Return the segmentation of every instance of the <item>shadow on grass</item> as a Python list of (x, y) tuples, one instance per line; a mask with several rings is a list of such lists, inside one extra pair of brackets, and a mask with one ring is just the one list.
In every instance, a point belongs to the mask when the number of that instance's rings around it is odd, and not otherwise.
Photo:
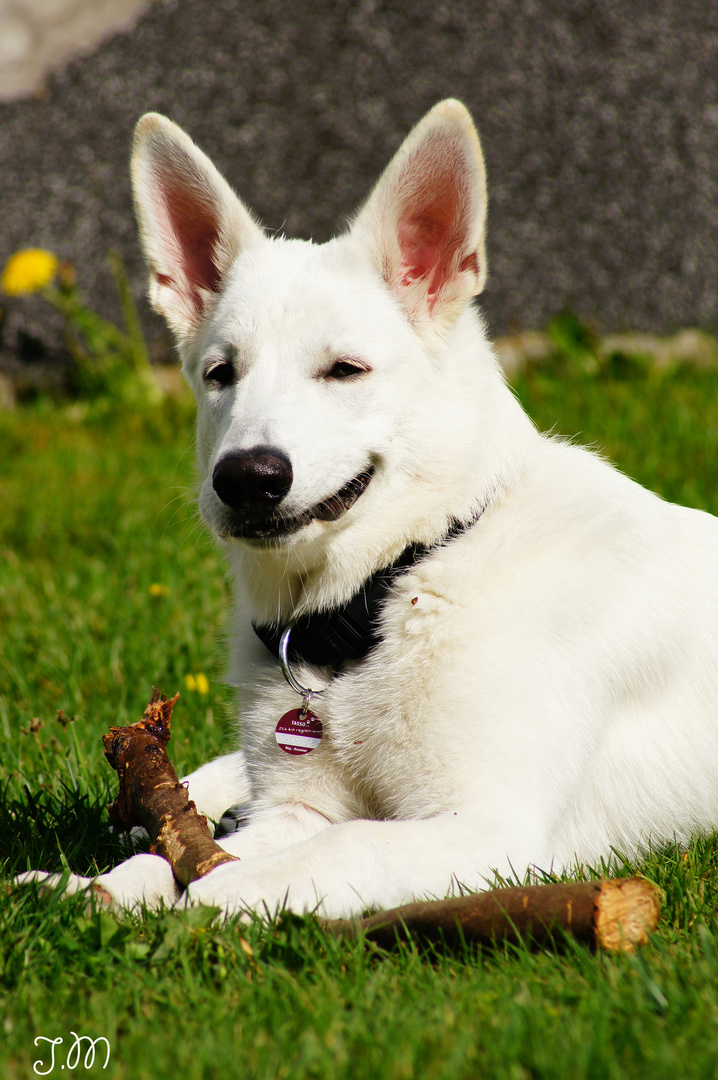
[(113, 796), (109, 786), (92, 795), (76, 791), (64, 783), (58, 790), (31, 791), (27, 786), (19, 796), (8, 796), (7, 789), (0, 801), (0, 868), (9, 876), (32, 869), (54, 872), (70, 869), (77, 874), (92, 875), (105, 871), (125, 859), (138, 848), (129, 849), (123, 838), (111, 830), (107, 815), (107, 807)]

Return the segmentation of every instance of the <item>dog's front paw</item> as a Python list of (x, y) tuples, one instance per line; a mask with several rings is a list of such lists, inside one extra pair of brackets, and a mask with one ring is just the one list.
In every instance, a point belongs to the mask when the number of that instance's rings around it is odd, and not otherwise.
[[(221, 865), (204, 877), (190, 884), (180, 902), (189, 905), (204, 905), (218, 907), (224, 916), (254, 913), (262, 917), (273, 917), (279, 910), (290, 906), (289, 891), (285, 884), (281, 891), (274, 889), (259, 875), (252, 872), (248, 863), (239, 861)], [(310, 907), (316, 907), (316, 900)]]
[(100, 888), (110, 895), (113, 907), (135, 911), (144, 907), (153, 910), (163, 906), (173, 906), (179, 895), (179, 889), (170, 865), (165, 859), (157, 855), (147, 853), (136, 855), (120, 864), (108, 873), (98, 876), (93, 883), (95, 888)]
[[(13, 880), (13, 886), (39, 885), (41, 891), (60, 891), (65, 895), (73, 895), (93, 888), (94, 879), (74, 874), (60, 873), (49, 873), (41, 871), (27, 871), (16, 876)], [(101, 887), (95, 891), (102, 902), (108, 905), (111, 898), (105, 895)]]
[(297, 914), (315, 913), (327, 917), (337, 917), (355, 913), (358, 903), (355, 894), (341, 883), (325, 881), (322, 888), (298, 866), (287, 866), (282, 859), (270, 857), (238, 861), (221, 865), (202, 878), (190, 884), (180, 902), (189, 905), (201, 904), (218, 907), (224, 916), (242, 913), (253, 913), (263, 918), (272, 918), (280, 911), (287, 910)]
[(93, 878), (72, 874), (49, 874), (38, 871), (26, 872), (15, 878), (15, 885), (39, 884), (41, 888), (50, 890), (61, 889), (66, 896), (81, 892), (92, 892), (103, 905), (114, 909), (136, 911), (143, 908), (156, 909), (163, 905), (172, 907), (179, 895), (179, 890), (168, 862), (159, 856), (148, 854), (139, 854), (120, 864), (111, 871)]

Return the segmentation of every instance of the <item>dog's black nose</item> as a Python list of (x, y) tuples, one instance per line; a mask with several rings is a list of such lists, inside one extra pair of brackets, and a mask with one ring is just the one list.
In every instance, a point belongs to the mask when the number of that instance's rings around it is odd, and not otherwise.
[(290, 489), (293, 478), (291, 462), (283, 452), (271, 447), (259, 446), (251, 450), (229, 453), (218, 462), (213, 470), (212, 483), (215, 491), (221, 501), (234, 510), (257, 514), (266, 513), (281, 501)]

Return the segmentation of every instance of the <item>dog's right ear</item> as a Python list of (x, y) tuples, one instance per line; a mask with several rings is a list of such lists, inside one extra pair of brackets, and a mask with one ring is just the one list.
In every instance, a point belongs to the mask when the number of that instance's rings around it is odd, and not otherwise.
[(142, 117), (137, 126), (131, 168), (135, 206), (142, 242), (150, 273), (149, 295), (153, 307), (162, 314), (180, 342), (196, 329), (215, 301), (227, 273), (240, 251), (263, 241), (264, 233), (210, 161), (178, 126), (159, 114), (150, 113)]

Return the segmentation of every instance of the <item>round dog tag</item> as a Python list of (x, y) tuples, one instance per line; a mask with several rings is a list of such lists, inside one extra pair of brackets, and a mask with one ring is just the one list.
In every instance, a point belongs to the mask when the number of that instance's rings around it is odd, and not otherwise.
[(323, 728), (320, 719), (308, 709), (294, 709), (284, 714), (279, 721), (275, 730), (275, 737), (278, 745), (284, 752), (294, 755), (306, 754), (316, 748), (321, 740), (323, 733)]

